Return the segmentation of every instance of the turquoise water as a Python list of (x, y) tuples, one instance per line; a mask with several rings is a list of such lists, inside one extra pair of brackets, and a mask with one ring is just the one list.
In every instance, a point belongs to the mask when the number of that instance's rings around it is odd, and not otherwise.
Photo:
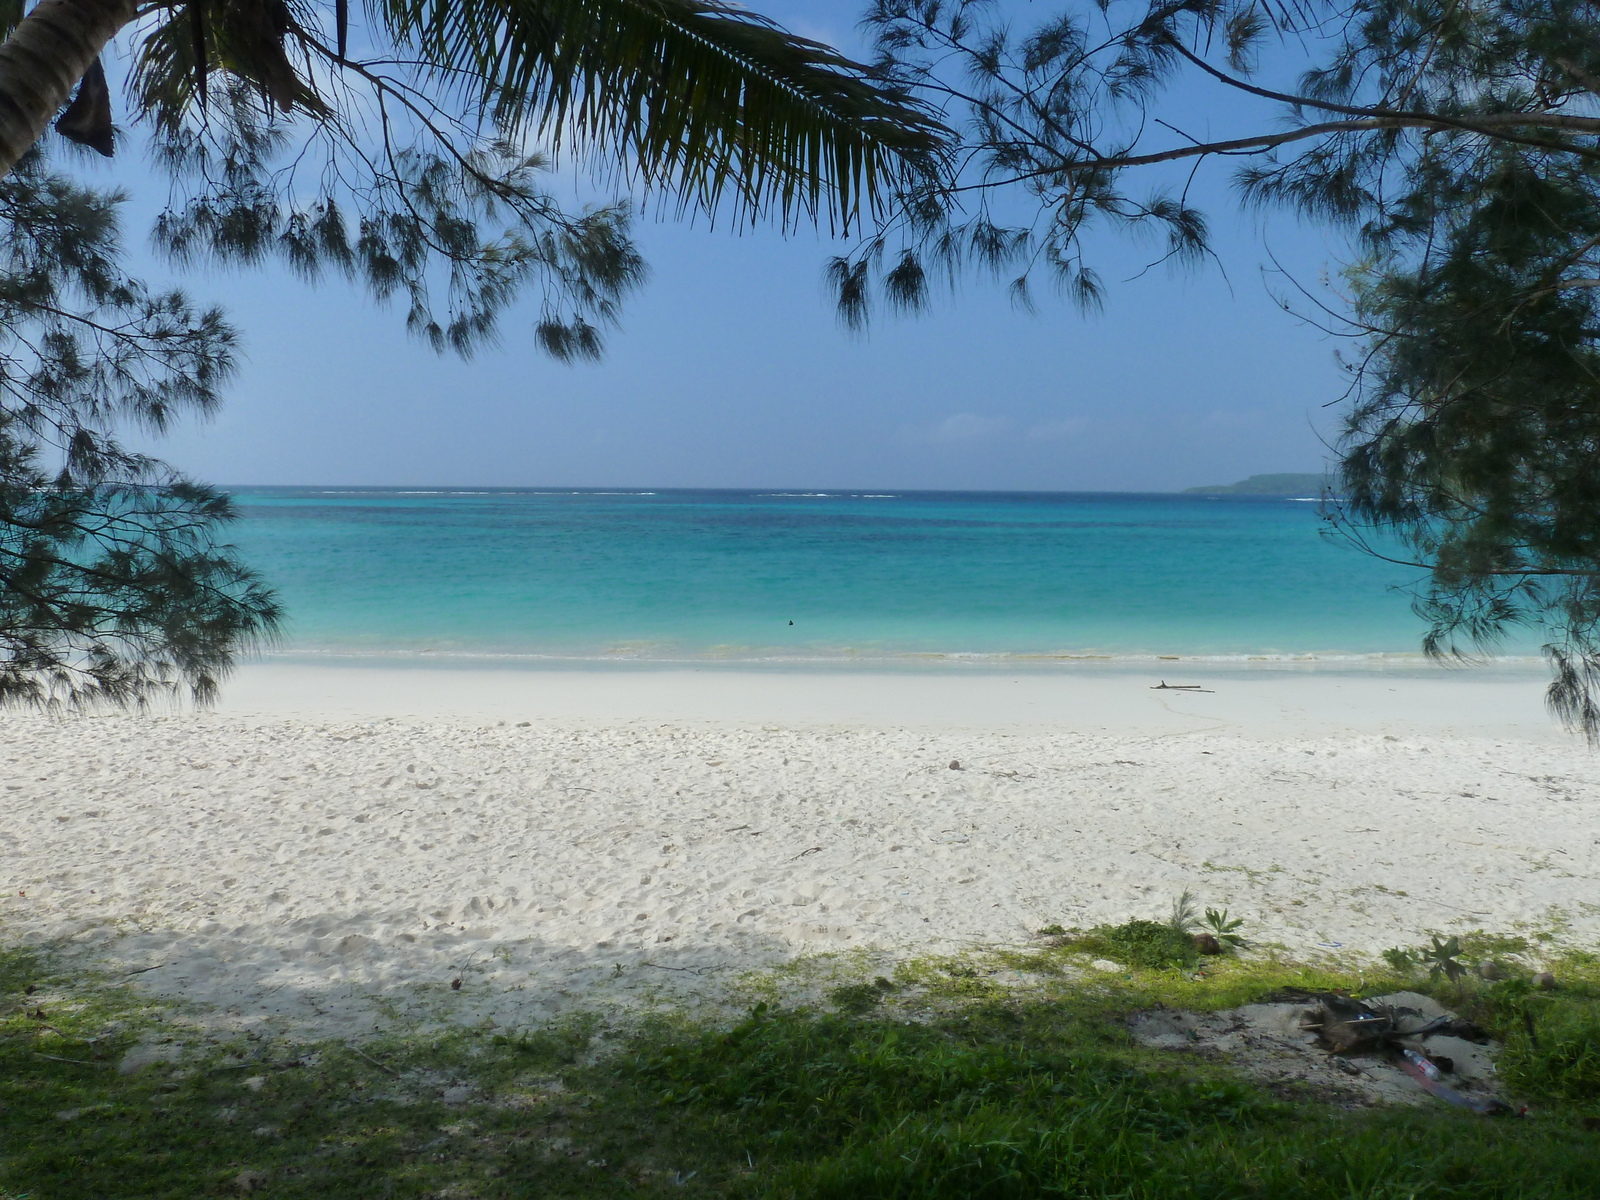
[(1403, 589), (1415, 575), (1323, 537), (1316, 503), (1261, 498), (1107, 494), (644, 492), (498, 490), (252, 489), (235, 493), (244, 515), (233, 538), (287, 602), (286, 651), (305, 654), (496, 656), (525, 660), (917, 661), (920, 656), (1205, 655), (1362, 655), (1416, 652), (1422, 628)]

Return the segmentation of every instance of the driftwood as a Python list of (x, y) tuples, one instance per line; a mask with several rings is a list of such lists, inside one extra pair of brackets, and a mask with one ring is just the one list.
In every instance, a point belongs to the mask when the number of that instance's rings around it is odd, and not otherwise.
[(1396, 1033), (1393, 1016), (1376, 1011), (1360, 1001), (1330, 993), (1316, 996), (1317, 1007), (1309, 1012), (1303, 1028), (1316, 1030), (1322, 1043), (1336, 1053), (1342, 1054), (1374, 1051), (1383, 1048)]
[(1316, 1031), (1323, 1046), (1331, 1051), (1335, 1065), (1349, 1069), (1341, 1055), (1368, 1053), (1384, 1055), (1428, 1092), (1448, 1103), (1486, 1116), (1507, 1113), (1513, 1110), (1498, 1098), (1468, 1096), (1445, 1084), (1441, 1076), (1453, 1072), (1455, 1066), (1450, 1058), (1416, 1049), (1431, 1035), (1445, 1035), (1480, 1043), (1488, 1040), (1484, 1031), (1472, 1022), (1449, 1014), (1419, 1024), (1405, 1019), (1418, 1017), (1410, 1010), (1370, 1004), (1331, 992), (1312, 997), (1317, 1007), (1308, 1010), (1302, 1028)]

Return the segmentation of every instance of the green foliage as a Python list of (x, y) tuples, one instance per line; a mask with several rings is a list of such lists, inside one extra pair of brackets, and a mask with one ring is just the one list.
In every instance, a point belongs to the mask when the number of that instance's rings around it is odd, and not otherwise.
[(1556, 676), (1548, 698), (1560, 717), (1593, 736), (1600, 733), (1595, 632), (1600, 615), (1600, 531), (1590, 447), (1600, 431), (1595, 369), (1600, 365), (1593, 248), (1600, 240), (1600, 170), (1584, 155), (1509, 146), (1476, 147), (1441, 138), (1413, 169), (1408, 209), (1447, 203), (1435, 216), (1403, 210), (1372, 230), (1374, 250), (1349, 272), (1366, 341), (1353, 375), (1356, 393), (1343, 444), (1347, 502), (1337, 527), (1363, 544), (1371, 530), (1397, 535), (1411, 559), (1429, 570), (1416, 604), (1430, 625), (1425, 647), (1434, 655), (1456, 657), (1494, 646), (1523, 626), (1541, 629)]
[[(540, 185), (550, 165), (544, 155), (525, 153), (504, 138), (486, 139), (460, 151), (423, 140), (385, 155), (379, 167), (364, 166), (364, 148), (338, 136), (339, 126), (315, 125), (300, 134), (263, 112), (251, 89), (232, 82), (213, 97), (206, 122), (158, 126), (157, 157), (172, 183), (171, 201), (153, 230), (156, 245), (181, 266), (252, 265), (277, 258), (310, 283), (334, 273), (363, 285), (380, 304), (403, 299), (406, 328), (436, 350), (466, 357), (498, 339), (501, 315), (531, 292), (542, 298), (534, 336), (558, 360), (598, 360), (605, 328), (616, 325), (622, 302), (644, 281), (646, 267), (630, 239), (630, 210), (624, 202), (569, 214)], [(286, 186), (285, 172), (305, 171), (308, 161), (322, 164), (311, 190)]]
[(40, 704), (129, 703), (185, 687), (198, 699), (207, 700), (239, 651), (273, 632), (279, 614), (275, 599), (220, 538), (235, 514), (226, 497), (183, 478), (154, 459), (124, 449), (114, 434), (120, 424), (160, 431), (185, 412), (209, 412), (233, 368), (235, 335), (217, 310), (195, 308), (181, 292), (154, 293), (117, 267), (119, 195), (87, 190), (49, 171), (36, 153), (0, 182), (0, 700)]
[[(1585, 951), (1568, 951), (1543, 962), (1555, 974), (1561, 985), (1552, 992), (1535, 987), (1527, 970), (1517, 971), (1502, 982), (1475, 982), (1470, 976), (1450, 987), (1447, 1002), (1480, 1022), (1504, 1043), (1496, 1065), (1497, 1074), (1514, 1093), (1572, 1105), (1579, 1111), (1600, 1118), (1600, 957)], [(1464, 936), (1464, 944), (1479, 939), (1490, 942), (1502, 940), (1481, 934)]]
[[(626, 1033), (581, 1016), (531, 1030), (431, 1029), (361, 1042), (299, 1045), (256, 1037), (214, 1041), (122, 987), (74, 973), (34, 950), (0, 949), (0, 1194), (69, 1200), (260, 1193), (284, 1198), (338, 1196), (613, 1197), (617, 1195), (954, 1198), (1058, 1195), (1309, 1200), (1587, 1197), (1600, 1150), (1577, 1120), (1595, 1106), (1592, 1046), (1600, 997), (1593, 963), (1557, 966), (1573, 985), (1538, 999), (1540, 1051), (1519, 1034), (1523, 997), (1469, 980), (1459, 997), (1506, 1045), (1501, 1075), (1537, 1106), (1539, 1121), (1488, 1121), (1436, 1107), (1349, 1112), (1301, 1095), (1288, 1104), (1197, 1058), (1136, 1048), (1125, 1033), (1128, 1013), (1160, 1002), (1210, 1008), (1258, 1000), (1279, 986), (1350, 988), (1354, 980), (1230, 959), (1207, 981), (1164, 975), (1121, 992), (1060, 982), (1043, 994), (980, 1000), (902, 1021), (904, 993), (858, 1017), (761, 1006), (733, 1027), (662, 1018)], [(185, 1047), (181, 1058), (124, 1075), (113, 1066), (130, 1046), (162, 1037)], [(447, 1086), (467, 1096), (446, 1104)]]
[(838, 221), (847, 231), (885, 183), (906, 177), (906, 165), (933, 157), (943, 128), (868, 71), (824, 45), (788, 34), (763, 17), (724, 0), (656, 0), (649, 4), (606, 3), (595, 0), (548, 0), (535, 8), (497, 0), (467, 0), (446, 5), (433, 0), (388, 0), (376, 9), (394, 42), (419, 54), (419, 74), (439, 90), (459, 87), (459, 71), (470, 70), (473, 105), (510, 132), (540, 131), (558, 148), (564, 140), (590, 155), (610, 155), (624, 173), (656, 188), (665, 187), (710, 212), (728, 204), (747, 217), (774, 208), (785, 222), (797, 214)]
[[(363, 283), (379, 301), (405, 295), (407, 327), (436, 347), (466, 354), (496, 338), (501, 310), (531, 292), (541, 297), (535, 341), (558, 359), (592, 359), (644, 267), (627, 234), (632, 205), (624, 201), (568, 213), (537, 183), (550, 154), (569, 146), (590, 169), (706, 213), (851, 226), (877, 210), (887, 187), (932, 169), (946, 132), (929, 114), (865, 67), (724, 0), (453, 0), (381, 0), (369, 6), (359, 54), (350, 54), (347, 0), (326, 4), (263, 0), (222, 6), (189, 0), (143, 11), (128, 29), (133, 63), (127, 86), (135, 120), (145, 118), (174, 191), (155, 240), (179, 262), (254, 263), (271, 254), (312, 280), (330, 269)], [(40, 102), (22, 67), (0, 69), (0, 88), (14, 109)]]
[(828, 998), (841, 1013), (858, 1016), (871, 1011), (881, 1004), (886, 995), (896, 990), (896, 985), (885, 977), (879, 976), (870, 982), (849, 984), (831, 989), (828, 993)]
[(1578, 998), (1570, 996), (1542, 998), (1526, 1005), (1539, 1043), (1536, 1048), (1526, 1033), (1514, 1037), (1498, 1065), (1501, 1074), (1511, 1086), (1561, 1098), (1593, 1108), (1600, 1107), (1600, 1017), (1593, 996)]
[[(152, 1008), (121, 988), (73, 972), (34, 951), (0, 949), (0, 1195), (73, 1200), (261, 1194), (291, 1198), (390, 1196), (417, 1199), (462, 1190), (483, 1197), (682, 1195), (673, 1177), (721, 1168), (724, 1181), (734, 1176), (703, 1125), (647, 1103), (619, 1078), (614, 1054), (601, 1070), (578, 1064), (594, 1055), (599, 1023), (581, 1017), (498, 1037), (481, 1028), (436, 1029), (406, 1037), (365, 1039), (355, 1049), (337, 1042), (295, 1044), (254, 1037), (209, 1039), (175, 1013)], [(185, 1048), (180, 1058), (122, 1075), (115, 1065), (133, 1045), (164, 1040)], [(471, 1089), (466, 1103), (447, 1103), (440, 1094), (453, 1085)]]
[[(1061, 1152), (1118, 1128), (1125, 1146), (1206, 1131), (1247, 1114), (1271, 1120), (1278, 1110), (1272, 1102), (1225, 1080), (1174, 1079), (1135, 1071), (1103, 1047), (1075, 1049), (1046, 1011), (979, 1007), (945, 1028), (832, 1018), (782, 1011), (759, 1016), (730, 1030), (660, 1049), (639, 1071), (664, 1101), (726, 1113), (764, 1157), (825, 1159), (784, 1171), (771, 1194), (846, 1194), (833, 1188), (856, 1187), (858, 1195), (973, 1195), (997, 1175), (1008, 1184), (994, 1195), (1022, 1195), (1051, 1184), (1063, 1164)], [(1040, 1134), (1047, 1125), (1066, 1134), (1060, 1138)]]
[[(534, 341), (560, 361), (594, 360), (646, 269), (630, 237), (631, 203), (620, 200), (570, 213), (541, 184), (551, 160), (529, 146), (572, 147), (593, 168), (705, 213), (851, 224), (876, 207), (887, 184), (929, 167), (943, 128), (863, 67), (723, 0), (384, 1), (368, 6), (362, 56), (349, 54), (349, 6), (265, 0), (220, 5), (191, 1), (142, 9), (130, 27), (132, 126), (146, 121), (171, 190), (153, 240), (178, 265), (255, 265), (275, 257), (309, 282), (334, 273), (362, 285), (380, 303), (402, 300), (407, 329), (437, 350), (467, 356), (498, 339), (503, 314), (530, 295), (538, 299)], [(118, 424), (162, 432), (177, 415), (211, 412), (234, 365), (235, 333), (216, 309), (198, 310), (180, 292), (155, 293), (117, 269), (116, 194), (99, 194), (46, 171), (36, 146), (0, 183), (0, 703), (132, 703), (183, 688), (206, 701), (239, 651), (273, 634), (279, 614), (274, 598), (219, 538), (233, 514), (227, 498), (117, 444)], [(0, 63), (0, 93), (18, 118), (43, 128), (51, 93), (26, 76), (64, 75), (61, 62)], [(0, 10), (0, 28), (53, 20), (13, 5)], [(112, 153), (109, 125), (82, 140)]]
[(1442, 975), (1453, 983), (1465, 972), (1465, 968), (1457, 959), (1462, 952), (1459, 938), (1454, 936), (1444, 940), (1434, 934), (1431, 939), (1431, 945), (1418, 953), (1418, 963), (1427, 967), (1430, 976), (1436, 978)]
[(182, 261), (252, 262), (276, 254), (308, 278), (332, 269), (365, 284), (377, 299), (407, 298), (406, 326), (436, 347), (465, 354), (496, 338), (499, 312), (529, 292), (541, 297), (536, 342), (560, 360), (595, 359), (620, 303), (642, 278), (644, 268), (628, 236), (631, 205), (624, 200), (570, 214), (537, 184), (550, 155), (568, 146), (590, 170), (705, 213), (851, 224), (876, 209), (887, 185), (927, 169), (939, 150), (942, 127), (862, 66), (723, 0), (544, 0), (531, 6), (508, 0), (383, 0), (368, 7), (361, 54), (350, 54), (343, 31), (344, 4), (249, 4), (218, 7), (192, 0), (138, 26), (129, 89), (136, 112), (150, 118), (159, 161), (176, 184), (173, 201), (157, 228), (157, 242)]
[(1173, 929), (1181, 933), (1191, 933), (1201, 921), (1195, 905), (1196, 898), (1190, 889), (1184, 889), (1178, 897), (1174, 900), (1167, 924)]
[(1098, 954), (1130, 966), (1154, 969), (1193, 966), (1198, 960), (1199, 954), (1191, 934), (1168, 923), (1137, 919), (1115, 926), (1098, 926), (1074, 943), (1075, 948), (1089, 953)]
[(1205, 911), (1205, 924), (1208, 930), (1225, 952), (1233, 952), (1248, 946), (1248, 942), (1236, 931), (1243, 926), (1243, 918), (1230, 918), (1226, 908), (1219, 911), (1208, 907)]
[(552, 1070), (573, 1066), (590, 1047), (600, 1024), (590, 1016), (582, 1015), (576, 1018), (537, 1029), (526, 1029), (510, 1035), (492, 1034), (490, 1045), (508, 1049), (513, 1063), (519, 1068), (532, 1067), (547, 1070)]
[(1455, 936), (1445, 939), (1432, 934), (1430, 945), (1416, 949), (1392, 947), (1382, 952), (1381, 959), (1398, 974), (1407, 976), (1426, 969), (1429, 978), (1436, 980), (1442, 977), (1453, 983), (1459, 980), (1467, 969), (1459, 959), (1464, 952), (1461, 937)]
[(1528, 952), (1532, 946), (1529, 937), (1490, 933), (1480, 929), (1459, 935), (1459, 942), (1464, 955), (1480, 960), (1502, 956), (1519, 955)]
[(1407, 976), (1419, 969), (1422, 962), (1420, 954), (1416, 951), (1399, 947), (1391, 947), (1382, 952), (1381, 957), (1398, 975)]
[(868, 71), (827, 46), (790, 34), (759, 14), (723, 0), (545, 0), (533, 5), (504, 0), (379, 0), (367, 8), (366, 55), (340, 49), (337, 4), (270, 5), (266, 23), (254, 6), (176, 5), (168, 19), (139, 31), (133, 90), (138, 106), (170, 129), (184, 123), (205, 101), (208, 75), (232, 76), (284, 114), (294, 112), (337, 127), (360, 120), (356, 100), (372, 98), (392, 121), (419, 126), (449, 142), (488, 128), (515, 142), (541, 141), (553, 151), (568, 145), (587, 162), (712, 213), (729, 207), (745, 219), (767, 213), (850, 224), (877, 203), (882, 187), (937, 151), (942, 127)]
[[(1101, 303), (1104, 289), (1086, 255), (1093, 231), (1118, 228), (1156, 243), (1155, 260), (1194, 264), (1209, 254), (1206, 218), (1187, 201), (1190, 177), (1210, 158), (1246, 163), (1236, 178), (1248, 203), (1285, 206), (1352, 238), (1342, 295), (1302, 290), (1314, 322), (1350, 339), (1350, 394), (1328, 514), (1332, 530), (1361, 548), (1418, 569), (1415, 608), (1428, 623), (1423, 649), (1445, 659), (1492, 651), (1514, 636), (1537, 636), (1553, 669), (1548, 703), (1563, 720), (1600, 742), (1600, 479), (1592, 466), (1600, 432), (1600, 75), (1600, 9), (1590, 0), (1359, 0), (1343, 8), (1233, 0), (1064, 4), (1025, 23), (984, 0), (875, 0), (868, 15), (886, 75), (948, 112), (959, 133), (950, 175), (909, 188), (872, 236), (828, 267), (845, 322), (864, 321), (875, 296), (902, 311), (926, 305), (932, 281), (972, 269), (1008, 278), (1016, 301), (1029, 306), (1034, 275), (1043, 275), (1084, 307)], [(1225, 112), (1228, 135), (1211, 133)]]
[[(755, 1168), (747, 1193), (760, 1196), (1023, 1197), (1050, 1195), (1349, 1197), (1581, 1196), (1600, 1157), (1590, 1136), (1548, 1113), (1544, 1124), (1472, 1120), (1439, 1108), (1354, 1114), (1324, 1110), (1312, 1101), (1286, 1105), (1213, 1073), (1190, 1058), (1134, 1052), (1120, 1031), (1128, 1008), (1150, 1005), (1160, 994), (1142, 990), (1112, 1000), (1064, 989), (1040, 1000), (977, 1003), (943, 1017), (906, 1023), (766, 1009), (731, 1030), (667, 1040), (634, 1060), (640, 1079), (673, 1108), (710, 1118), (731, 1145), (745, 1147)], [(1262, 977), (1243, 999), (1258, 999), (1284, 980)], [(1306, 978), (1301, 985), (1350, 987)]]

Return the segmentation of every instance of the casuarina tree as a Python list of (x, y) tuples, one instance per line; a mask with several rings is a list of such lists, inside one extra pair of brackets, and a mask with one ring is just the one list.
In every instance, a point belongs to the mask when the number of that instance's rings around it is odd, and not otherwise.
[(0, 571), (0, 701), (125, 703), (183, 683), (206, 699), (240, 641), (271, 632), (279, 613), (273, 598), (216, 536), (232, 514), (227, 499), (122, 446), (110, 429), (131, 424), (158, 431), (187, 411), (209, 411), (233, 368), (234, 332), (215, 309), (198, 309), (178, 292), (154, 293), (118, 269), (117, 200), (45, 171), (40, 155), (31, 154), (0, 183)]
[(1444, 658), (1492, 650), (1512, 635), (1537, 637), (1554, 668), (1550, 705), (1593, 739), (1600, 737), (1600, 69), (1600, 6), (1589, 0), (1364, 0), (1335, 6), (1312, 0), (1067, 0), (1043, 18), (981, 0), (879, 0), (867, 14), (880, 53), (875, 67), (959, 131), (945, 174), (916, 177), (870, 234), (830, 268), (846, 321), (861, 322), (876, 299), (904, 309), (926, 304), (931, 281), (972, 266), (998, 274), (1026, 304), (1042, 277), (1089, 307), (1106, 294), (1089, 252), (1096, 228), (1155, 234), (1158, 258), (1197, 263), (1210, 252), (1206, 216), (1189, 199), (1194, 172), (1223, 158), (1248, 203), (1285, 206), (1349, 235), (1345, 277), (1329, 290), (1304, 289), (1305, 313), (1352, 340), (1338, 488), (1327, 512), (1338, 533), (1417, 570), (1416, 607), (1430, 622), (1424, 648)]

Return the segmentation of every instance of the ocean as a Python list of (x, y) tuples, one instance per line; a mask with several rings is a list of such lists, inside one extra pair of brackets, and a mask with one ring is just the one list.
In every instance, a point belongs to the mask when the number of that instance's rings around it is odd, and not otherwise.
[(1046, 665), (1065, 661), (1159, 657), (1351, 659), (1417, 653), (1423, 628), (1406, 591), (1418, 572), (1383, 562), (1326, 535), (1315, 501), (1190, 495), (658, 490), (253, 488), (234, 492), (243, 515), (231, 538), (285, 601), (289, 617), (278, 652), (295, 656), (498, 660), (506, 664), (673, 663)]

